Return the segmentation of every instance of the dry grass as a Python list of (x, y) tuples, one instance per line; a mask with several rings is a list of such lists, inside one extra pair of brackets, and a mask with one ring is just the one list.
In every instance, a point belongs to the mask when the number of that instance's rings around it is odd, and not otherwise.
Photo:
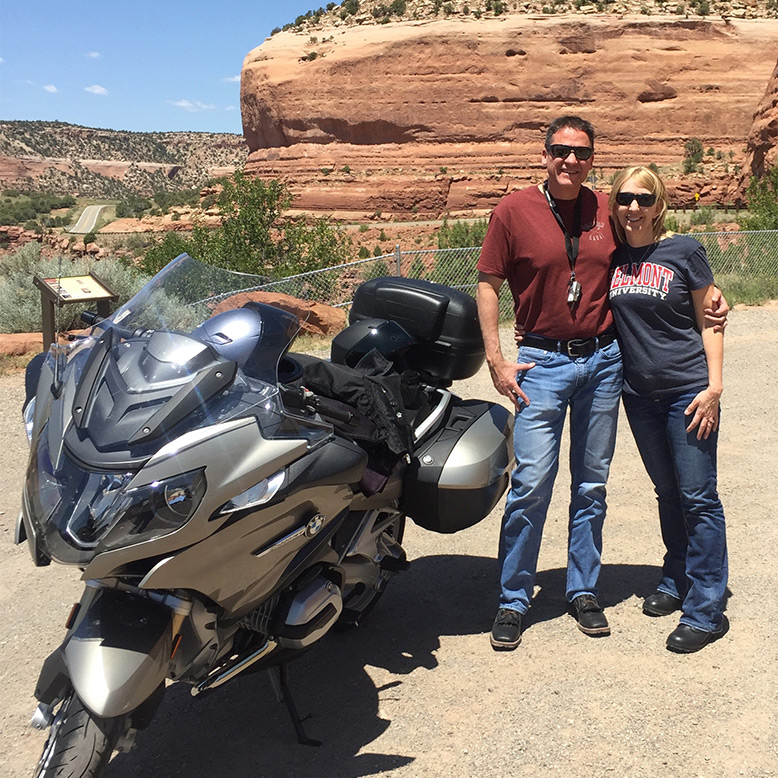
[(20, 355), (12, 355), (0, 354), (0, 376), (10, 375), (23, 372), (30, 361), (37, 352), (30, 352)]

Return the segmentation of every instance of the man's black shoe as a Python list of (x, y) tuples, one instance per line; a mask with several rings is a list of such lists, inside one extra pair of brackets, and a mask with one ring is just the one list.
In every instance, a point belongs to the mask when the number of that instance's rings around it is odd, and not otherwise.
[(521, 620), (522, 614), (516, 610), (505, 608), (500, 608), (495, 619), (492, 629), (490, 639), (491, 644), (494, 650), (503, 651), (513, 650), (521, 643)]
[(666, 644), (668, 650), (678, 653), (692, 653), (700, 650), (708, 644), (722, 637), (728, 630), (729, 625), (728, 620), (724, 617), (721, 627), (713, 632), (708, 632), (682, 623), (668, 636)]
[(584, 633), (590, 636), (605, 636), (610, 634), (610, 628), (607, 620), (595, 597), (590, 594), (583, 594), (573, 599), (571, 606), (573, 614), (577, 621), (579, 629)]
[(659, 617), (669, 615), (674, 612), (681, 609), (682, 603), (681, 599), (667, 593), (660, 591), (656, 591), (645, 599), (643, 603), (643, 613), (650, 616)]

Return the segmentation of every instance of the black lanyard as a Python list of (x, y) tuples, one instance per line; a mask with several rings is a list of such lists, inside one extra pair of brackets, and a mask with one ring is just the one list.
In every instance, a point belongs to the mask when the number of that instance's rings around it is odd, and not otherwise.
[(554, 199), (550, 194), (548, 190), (548, 181), (543, 182), (543, 190), (551, 210), (564, 235), (566, 251), (570, 265), (571, 271), (571, 279), (575, 280), (575, 274), (574, 270), (579, 248), (579, 241), (581, 233), (581, 200), (580, 191), (576, 201), (574, 215), (574, 220), (573, 235), (569, 233), (558, 210), (557, 205)]

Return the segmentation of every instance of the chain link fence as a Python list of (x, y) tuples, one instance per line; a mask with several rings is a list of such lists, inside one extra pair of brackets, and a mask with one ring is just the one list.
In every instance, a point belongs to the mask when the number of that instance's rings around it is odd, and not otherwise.
[[(262, 291), (281, 293), (338, 307), (348, 306), (353, 298), (355, 289), (362, 283), (373, 278), (392, 275), (424, 279), (460, 289), (474, 295), (477, 282), (476, 266), (481, 247), (447, 249), (402, 251), (398, 245), (394, 253), (357, 261), (286, 278), (260, 287)], [(731, 304), (738, 302), (753, 303), (769, 299), (778, 299), (778, 231), (693, 233), (694, 237), (705, 246), (715, 277)], [(510, 317), (512, 309), (510, 294), (504, 285), (501, 300), (502, 314)]]
[(718, 232), (702, 233), (693, 233), (693, 237), (701, 242), (705, 248), (717, 283), (721, 288), (730, 303), (738, 303), (757, 304), (769, 299), (778, 299), (778, 230), (768, 231)]

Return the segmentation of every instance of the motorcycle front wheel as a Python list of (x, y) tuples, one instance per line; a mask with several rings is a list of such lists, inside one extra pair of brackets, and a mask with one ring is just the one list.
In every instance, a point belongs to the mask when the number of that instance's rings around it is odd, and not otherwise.
[(34, 778), (98, 778), (103, 775), (122, 730), (124, 716), (108, 719), (100, 718), (88, 711), (76, 694), (71, 691), (70, 695), (63, 701), (51, 726), (49, 736), (34, 774)]

